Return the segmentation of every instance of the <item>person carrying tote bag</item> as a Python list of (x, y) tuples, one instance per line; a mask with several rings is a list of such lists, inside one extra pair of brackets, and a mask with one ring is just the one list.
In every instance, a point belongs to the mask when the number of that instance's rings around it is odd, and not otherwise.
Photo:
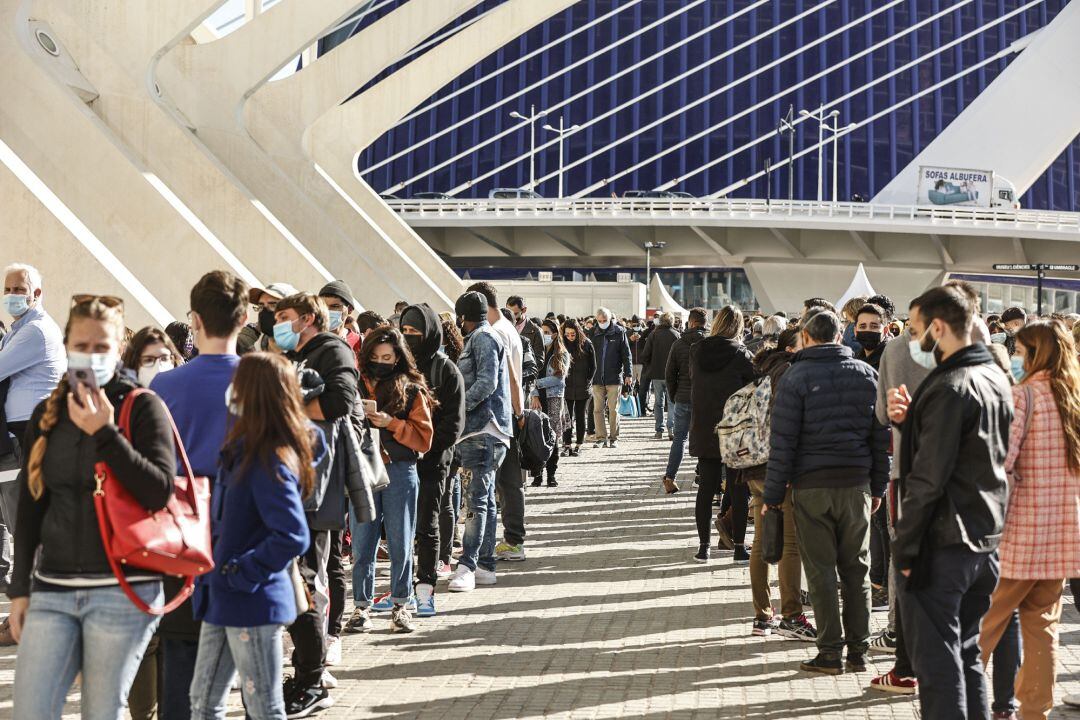
[[(21, 645), (16, 664), (13, 717), (17, 720), (51, 720), (62, 716), (65, 694), (81, 671), (81, 705), (84, 718), (113, 718), (121, 713), (143, 653), (161, 617), (140, 611), (126, 596), (113, 572), (100, 535), (94, 504), (96, 464), (105, 462), (117, 482), (147, 513), (164, 510), (173, 495), (176, 453), (169, 416), (163, 402), (151, 395), (138, 396), (130, 406), (130, 440), (118, 429), (118, 416), (128, 394), (138, 387), (134, 379), (118, 370), (124, 328), (123, 301), (109, 296), (75, 296), (64, 333), (69, 371), (50, 396), (36, 408), (27, 427), (18, 512), (19, 531), (15, 541), (15, 569), (8, 593), (12, 599), (11, 629)], [(126, 565), (125, 579), (141, 602), (154, 609), (163, 605), (162, 575)], [(81, 378), (74, 386), (70, 377)]]

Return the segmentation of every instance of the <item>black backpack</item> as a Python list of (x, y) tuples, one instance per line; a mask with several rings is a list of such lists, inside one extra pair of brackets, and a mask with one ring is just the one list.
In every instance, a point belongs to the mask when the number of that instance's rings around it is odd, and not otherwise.
[(520, 335), (523, 353), (522, 366), (522, 375), (521, 380), (523, 388), (528, 386), (536, 380), (539, 372), (539, 368), (534, 351), (528, 338), (524, 335)]
[(524, 427), (520, 429), (518, 438), (520, 453), (520, 462), (522, 470), (535, 474), (543, 471), (556, 446), (556, 438), (548, 416), (543, 412), (529, 409), (523, 411)]

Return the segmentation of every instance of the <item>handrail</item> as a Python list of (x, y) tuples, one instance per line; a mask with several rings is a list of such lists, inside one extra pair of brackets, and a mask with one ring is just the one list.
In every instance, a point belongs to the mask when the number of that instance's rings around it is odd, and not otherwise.
[(794, 217), (832, 219), (900, 220), (904, 219), (952, 224), (1051, 226), (1061, 230), (1074, 230), (1080, 233), (1080, 213), (1024, 209), (872, 204), (868, 203), (800, 201), (724, 198), (682, 198), (664, 199), (614, 198), (542, 199), (504, 199), (398, 200), (386, 201), (391, 208), (405, 217), (456, 217), (495, 216), (552, 218), (557, 215), (623, 218), (643, 216), (694, 219), (725, 217)]

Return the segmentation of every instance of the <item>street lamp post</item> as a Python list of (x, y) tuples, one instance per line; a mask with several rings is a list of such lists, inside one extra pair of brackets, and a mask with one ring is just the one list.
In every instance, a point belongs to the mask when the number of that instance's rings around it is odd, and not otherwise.
[(535, 105), (530, 105), (530, 115), (526, 117), (516, 111), (510, 113), (510, 118), (522, 120), (528, 123), (530, 128), (530, 177), (529, 190), (535, 190), (536, 182), (535, 164), (536, 144), (535, 122), (547, 115), (547, 111), (542, 110), (537, 113)]
[(800, 115), (804, 117), (811, 117), (818, 121), (819, 127), (817, 150), (818, 156), (818, 186), (817, 199), (819, 203), (824, 201), (823, 193), (824, 191), (823, 167), (824, 153), (823, 149), (824, 141), (824, 131), (826, 127), (826, 117), (835, 118), (839, 115), (838, 111), (834, 110), (826, 116), (824, 103), (815, 111), (800, 110)]
[(839, 112), (835, 111), (829, 115), (834, 118), (833, 125), (823, 124), (824, 128), (832, 132), (833, 159), (832, 203), (838, 202), (838, 141), (841, 134), (846, 134), (856, 127), (855, 123), (840, 127), (838, 119)]
[(794, 109), (793, 105), (789, 105), (789, 109), (787, 115), (781, 119), (779, 126), (777, 130), (778, 134), (788, 133), (788, 198), (789, 202), (793, 200), (794, 188), (794, 136), (795, 132), (794, 119)]
[(558, 194), (560, 198), (565, 197), (564, 190), (565, 145), (565, 138), (579, 130), (580, 126), (576, 124), (566, 128), (564, 125), (564, 117), (560, 116), (558, 128), (548, 125), (544, 125), (543, 129), (555, 133), (559, 136), (559, 145)]
[(652, 307), (649, 303), (649, 299), (651, 292), (651, 251), (655, 249), (660, 250), (667, 246), (665, 241), (649, 241), (644, 243), (644, 248), (646, 251), (646, 299), (647, 307)]

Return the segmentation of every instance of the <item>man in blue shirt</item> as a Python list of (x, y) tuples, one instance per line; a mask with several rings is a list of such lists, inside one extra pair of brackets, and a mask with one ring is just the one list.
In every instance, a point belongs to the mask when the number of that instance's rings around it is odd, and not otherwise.
[(13, 533), (17, 503), (17, 484), (12, 471), (18, 468), (21, 455), (18, 446), (24, 435), (27, 422), (36, 406), (51, 393), (66, 370), (67, 364), (62, 331), (42, 307), (42, 283), (40, 273), (30, 265), (14, 264), (4, 269), (4, 310), (15, 319), (10, 331), (0, 342), (0, 472), (7, 471), (0, 478), (0, 513), (3, 521), (0, 525), (0, 584), (5, 585), (11, 568), (8, 529)]
[[(239, 362), (236, 350), (237, 338), (247, 319), (247, 287), (243, 281), (226, 272), (214, 271), (203, 276), (190, 293), (190, 321), (200, 355), (176, 369), (158, 374), (151, 383), (151, 389), (161, 397), (171, 412), (195, 474), (211, 477), (216, 476), (219, 454), (230, 425), (227, 393)], [(158, 706), (161, 720), (185, 720), (190, 717), (189, 694), (198, 647), (199, 624), (194, 622), (190, 600), (164, 618), (158, 630), (163, 655), (162, 688)], [(165, 591), (174, 595), (181, 583), (168, 578)]]

